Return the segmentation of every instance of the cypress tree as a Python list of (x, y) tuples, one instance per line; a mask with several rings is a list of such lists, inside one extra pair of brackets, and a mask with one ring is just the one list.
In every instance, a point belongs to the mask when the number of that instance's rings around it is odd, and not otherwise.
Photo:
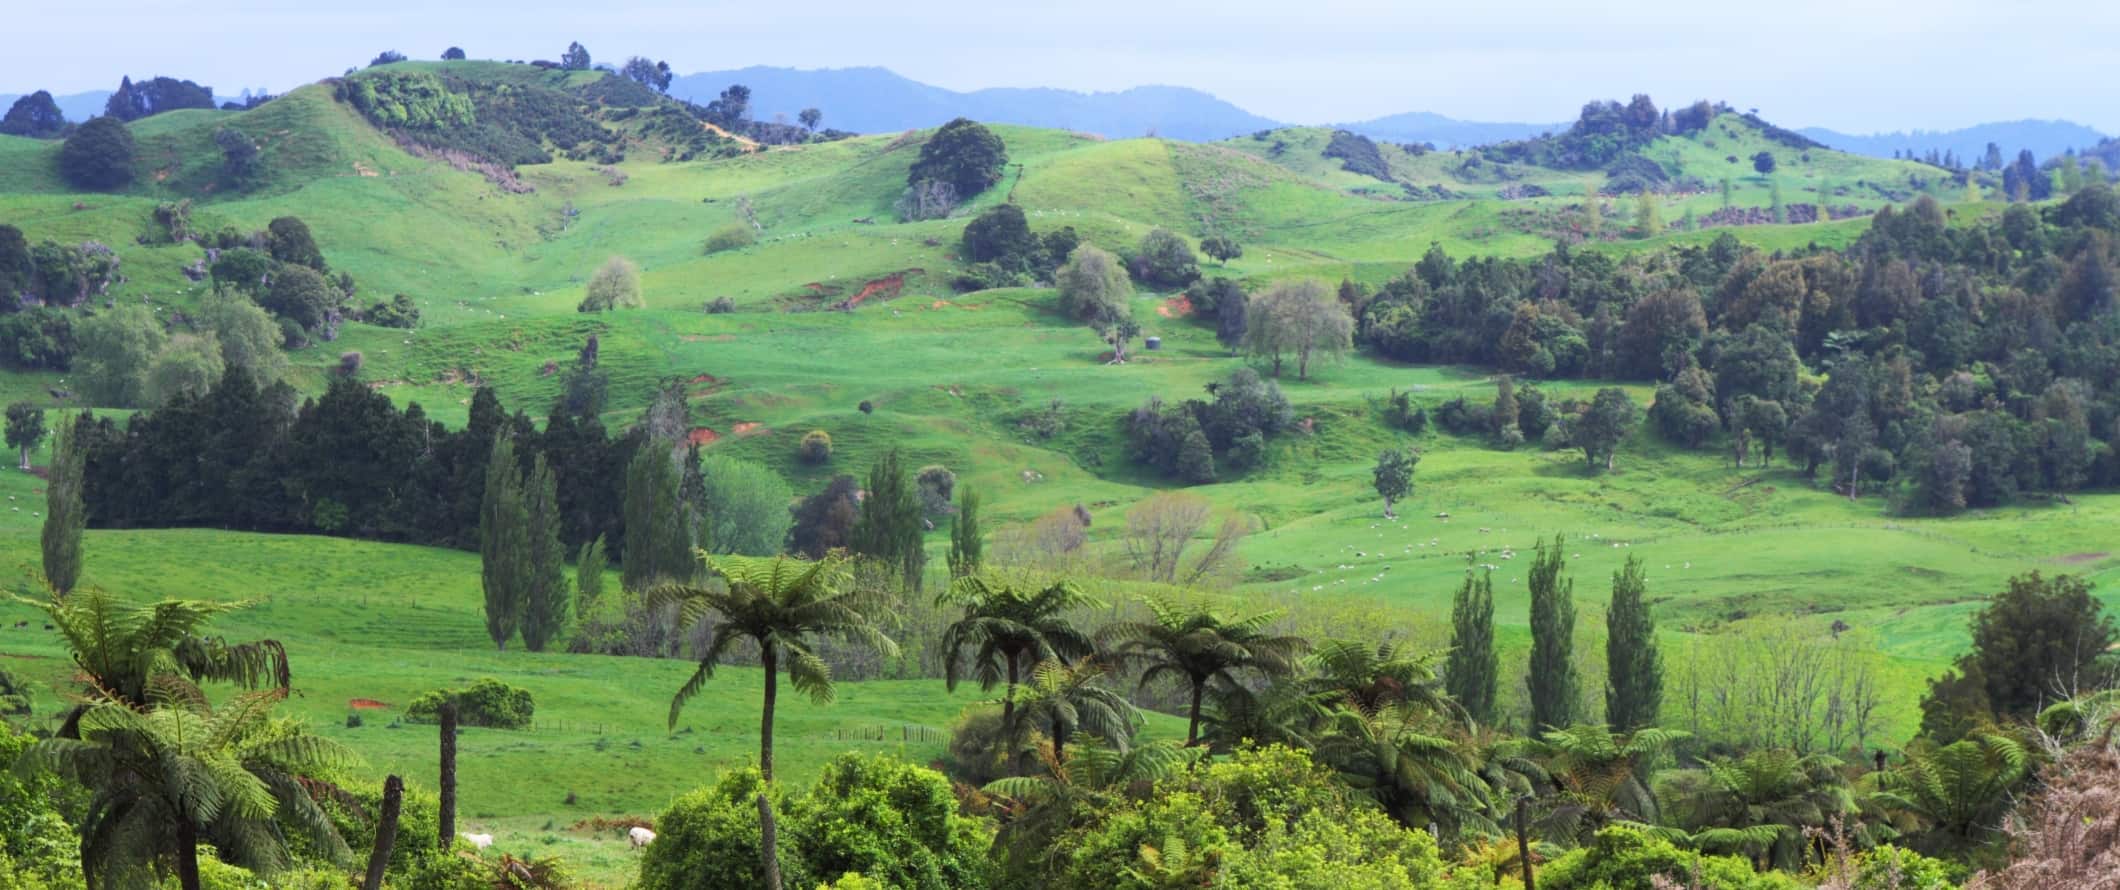
[(970, 485), (960, 487), (958, 509), (952, 520), (951, 537), (948, 564), (953, 578), (975, 574), (981, 566), (983, 543), (978, 523), (979, 497)]
[(680, 482), (668, 443), (652, 438), (643, 442), (628, 466), (622, 512), (626, 534), (621, 577), (624, 588), (639, 591), (661, 581), (682, 582), (693, 576), (691, 543), (679, 494)]
[(480, 545), (485, 622), (490, 637), (502, 651), (518, 630), (522, 620), (526, 588), (530, 574), (528, 520), (512, 436), (504, 432), (496, 437), (488, 462), (480, 513)]
[(1532, 710), (1531, 728), (1534, 732), (1568, 727), (1575, 721), (1578, 702), (1578, 681), (1571, 655), (1576, 614), (1572, 599), (1572, 579), (1560, 578), (1566, 563), (1562, 555), (1563, 536), (1556, 535), (1550, 546), (1540, 541), (1527, 577), (1530, 589), (1530, 623), (1533, 640), (1528, 681)]
[(598, 536), (583, 546), (577, 559), (575, 588), (576, 600), (575, 612), (577, 616), (589, 614), (602, 592), (603, 576), (608, 563), (603, 536)]
[(555, 477), (544, 455), (540, 453), (535, 457), (532, 470), (523, 487), (526, 555), (526, 572), (521, 611), (521, 631), (525, 647), (534, 652), (542, 651), (561, 634), (569, 619), (569, 592), (565, 571), (565, 551), (559, 537), (560, 516)]
[(900, 567), (905, 589), (918, 591), (925, 559), (922, 537), (922, 516), (918, 500), (903, 471), (897, 451), (893, 448), (872, 466), (859, 516), (850, 534), (850, 550)]
[(1498, 658), (1494, 644), (1493, 606), (1491, 573), (1475, 574), (1468, 572), (1453, 601), (1451, 647), (1446, 663), (1445, 683), (1447, 692), (1462, 706), (1473, 721), (1491, 724), (1495, 721), (1498, 684)]
[(83, 565), (82, 534), (86, 518), (83, 490), (85, 471), (85, 453), (77, 437), (75, 424), (62, 422), (58, 426), (47, 483), (47, 504), (41, 539), (43, 572), (52, 590), (62, 596), (71, 591), (78, 582)]
[(1639, 558), (1630, 555), (1622, 569), (1614, 573), (1611, 602), (1607, 614), (1607, 645), (1608, 683), (1606, 691), (1607, 721), (1615, 732), (1628, 732), (1657, 723), (1661, 700), (1662, 665), (1655, 635), (1654, 617), (1645, 599), (1644, 569)]

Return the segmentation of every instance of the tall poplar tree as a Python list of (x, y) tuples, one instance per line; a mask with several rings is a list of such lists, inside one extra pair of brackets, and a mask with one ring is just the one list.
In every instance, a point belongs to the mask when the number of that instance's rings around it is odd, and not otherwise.
[(903, 471), (897, 451), (893, 448), (872, 466), (858, 519), (850, 534), (850, 549), (856, 553), (900, 566), (905, 589), (918, 591), (925, 559), (922, 539), (923, 519), (919, 502)]
[(1468, 572), (1453, 601), (1451, 648), (1445, 664), (1445, 688), (1475, 722), (1490, 724), (1496, 719), (1499, 668), (1494, 639), (1494, 623), (1491, 573), (1475, 574)]
[(524, 646), (532, 652), (542, 651), (562, 633), (570, 617), (570, 598), (566, 574), (565, 549), (559, 538), (561, 520), (555, 477), (544, 455), (535, 456), (533, 467), (522, 488), (526, 560), (520, 624)]
[(628, 590), (642, 591), (659, 582), (687, 583), (697, 574), (691, 553), (692, 539), (686, 522), (689, 511), (680, 499), (680, 478), (668, 442), (651, 437), (643, 441), (628, 466), (622, 509), (625, 530), (621, 583)]
[(41, 539), (43, 572), (52, 590), (61, 597), (71, 591), (78, 582), (83, 565), (82, 534), (86, 518), (83, 490), (85, 470), (85, 451), (77, 439), (75, 423), (61, 422), (54, 442), (52, 459), (47, 478), (47, 504)]
[(1606, 691), (1606, 720), (1614, 732), (1628, 733), (1657, 724), (1662, 694), (1662, 664), (1656, 640), (1654, 618), (1645, 599), (1644, 571), (1640, 558), (1630, 555), (1622, 569), (1614, 572), (1611, 601), (1607, 614), (1607, 649), (1608, 681)]
[(1566, 563), (1562, 555), (1563, 537), (1557, 534), (1550, 545), (1540, 541), (1528, 574), (1530, 593), (1530, 623), (1533, 640), (1528, 681), (1532, 710), (1531, 729), (1535, 732), (1568, 727), (1576, 721), (1578, 702), (1578, 680), (1571, 653), (1576, 614), (1572, 598), (1572, 580), (1560, 577)]
[(953, 578), (966, 577), (977, 573), (983, 561), (982, 552), (983, 545), (978, 516), (980, 500), (976, 492), (968, 484), (959, 487), (958, 508), (952, 519), (951, 542), (948, 557), (948, 565)]
[(521, 626), (526, 588), (530, 572), (528, 525), (522, 480), (515, 455), (513, 436), (504, 431), (496, 436), (488, 462), (480, 513), (480, 546), (485, 619), (488, 634), (502, 651)]

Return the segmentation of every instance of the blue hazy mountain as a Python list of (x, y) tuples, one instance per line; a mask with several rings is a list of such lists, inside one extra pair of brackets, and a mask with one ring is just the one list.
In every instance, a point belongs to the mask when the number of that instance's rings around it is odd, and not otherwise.
[(2084, 125), (2058, 120), (2021, 120), (2017, 121), (1985, 123), (1961, 129), (1941, 131), (1920, 130), (1866, 135), (1851, 135), (1823, 128), (1804, 128), (1798, 132), (1836, 149), (1877, 157), (1892, 157), (1895, 152), (1910, 152), (1917, 157), (1925, 157), (1930, 150), (1954, 153), (1963, 164), (1979, 161), (1991, 141), (2001, 149), (2006, 160), (2014, 158), (2018, 151), (2028, 149), (2041, 160), (2059, 155), (2069, 149), (2081, 150), (2098, 144), (2105, 135)]

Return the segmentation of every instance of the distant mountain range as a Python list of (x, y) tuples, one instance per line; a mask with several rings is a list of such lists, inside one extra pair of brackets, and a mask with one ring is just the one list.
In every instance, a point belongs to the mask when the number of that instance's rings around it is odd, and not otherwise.
[(1980, 159), (1990, 142), (2002, 149), (2006, 161), (2013, 159), (2018, 151), (2028, 149), (2041, 160), (2057, 156), (2070, 149), (2081, 150), (2096, 145), (2105, 137), (2097, 130), (2067, 121), (2051, 120), (2022, 120), (1981, 124), (1957, 130), (1900, 132), (1865, 135), (1852, 135), (1821, 128), (1804, 128), (1800, 133), (1836, 149), (1877, 157), (1892, 157), (1895, 152), (1910, 152), (1917, 157), (1927, 156), (1928, 151), (1953, 152), (1962, 163), (1970, 164)]
[(1333, 125), (1374, 139), (1398, 143), (1432, 143), (1440, 148), (1466, 147), (1527, 138), (1568, 129), (1569, 123), (1548, 124), (1464, 121), (1429, 112), (1411, 112), (1382, 117), (1366, 121)]
[[(65, 95), (56, 95), (52, 98), (67, 120), (78, 123), (103, 113), (112, 90), (99, 90)], [(0, 114), (4, 114), (24, 94), (0, 94)]]

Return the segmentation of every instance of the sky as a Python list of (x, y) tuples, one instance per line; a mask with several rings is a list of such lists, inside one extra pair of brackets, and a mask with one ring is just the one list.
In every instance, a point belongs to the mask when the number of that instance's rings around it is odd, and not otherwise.
[(1546, 122), (1572, 119), (1584, 100), (1649, 93), (1663, 106), (1706, 97), (1753, 109), (1784, 127), (1823, 126), (1852, 133), (1954, 128), (1987, 121), (2059, 117), (2120, 135), (2120, 4), (2106, 0), (1919, 0), (1779, 0), (1770, 4), (1702, 0), (1455, 0), (1340, 0), (1180, 2), (1149, 0), (834, 0), (728, 3), (632, 2), (628, 0), (365, 0), (361, 3), (230, 1), (203, 6), (170, 0), (102, 0), (91, 7), (28, 3), (8, 14), (8, 29), (21, 36), (0, 59), (0, 93), (110, 89), (122, 74), (181, 76), (232, 95), (247, 87), (278, 91), (342, 72), (389, 48), (427, 59), (456, 44), (475, 58), (556, 59), (570, 41), (580, 40), (600, 62), (641, 55), (668, 61), (679, 74), (765, 64), (812, 69), (875, 65), (942, 87), (1046, 86), (1092, 91), (1160, 83), (1203, 89), (1261, 115), (1292, 123), (1346, 122), (1406, 111), (1430, 111), (1469, 120)]

